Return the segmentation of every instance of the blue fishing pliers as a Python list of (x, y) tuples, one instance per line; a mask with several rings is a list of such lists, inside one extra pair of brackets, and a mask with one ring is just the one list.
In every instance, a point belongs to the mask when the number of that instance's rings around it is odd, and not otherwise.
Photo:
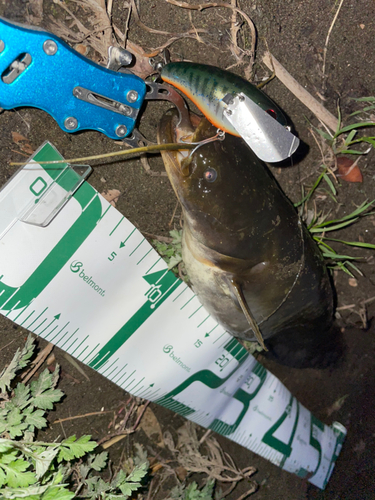
[(171, 87), (160, 83), (147, 82), (123, 68), (132, 63), (132, 54), (125, 50), (110, 46), (107, 69), (82, 56), (56, 36), (38, 28), (12, 23), (0, 17), (0, 108), (9, 109), (26, 106), (42, 109), (51, 115), (65, 132), (75, 132), (85, 130), (96, 130), (115, 140), (123, 139), (128, 144), (135, 147), (146, 139), (134, 128), (144, 100), (168, 100), (174, 103), (179, 110), (181, 120), (188, 119), (187, 107), (180, 94)]

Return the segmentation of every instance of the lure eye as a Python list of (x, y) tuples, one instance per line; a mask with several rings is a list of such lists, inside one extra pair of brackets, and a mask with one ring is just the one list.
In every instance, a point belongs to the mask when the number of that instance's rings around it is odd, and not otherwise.
[(270, 115), (272, 118), (277, 119), (277, 115), (276, 111), (272, 109), (268, 109), (267, 111), (266, 109), (266, 113)]
[(213, 182), (217, 179), (217, 173), (215, 169), (211, 168), (210, 168), (206, 170), (203, 175), (204, 175), (204, 179), (208, 182), (212, 183)]

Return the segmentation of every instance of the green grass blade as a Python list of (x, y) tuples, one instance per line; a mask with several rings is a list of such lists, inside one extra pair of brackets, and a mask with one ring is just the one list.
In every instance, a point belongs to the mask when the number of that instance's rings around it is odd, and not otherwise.
[(364, 276), (363, 274), (357, 266), (352, 262), (347, 262), (347, 265), (351, 267), (356, 271), (357, 271), (360, 276)]
[[(362, 213), (365, 212), (369, 207), (375, 203), (375, 200), (374, 200), (370, 202), (364, 201), (358, 208), (351, 213), (338, 219), (333, 220), (325, 223), (324, 224), (338, 223), (351, 219), (356, 219), (360, 216), (367, 215), (369, 215), (373, 212), (366, 214)], [(321, 223), (321, 227), (323, 226)]]
[(374, 110), (375, 109), (375, 105), (370, 105), (372, 106), (367, 106), (360, 110), (358, 110), (354, 112), (349, 115), (350, 117), (355, 116), (362, 113)]
[(310, 232), (313, 233), (321, 232), (334, 231), (340, 229), (349, 225), (353, 223), (357, 220), (358, 220), (358, 216), (356, 218), (339, 223), (332, 226), (329, 225), (335, 221), (329, 221), (325, 223), (316, 226), (310, 229)]
[(354, 129), (360, 128), (373, 127), (375, 126), (375, 123), (373, 122), (357, 122), (357, 123), (349, 125), (345, 127), (344, 127), (337, 132), (336, 133), (334, 137), (335, 138), (344, 133), (349, 132)]
[(300, 206), (309, 200), (316, 189), (319, 185), (327, 169), (325, 169), (319, 176), (318, 178), (309, 192), (298, 202), (294, 204), (294, 208), (295, 206), (296, 208)]
[(330, 241), (340, 242), (341, 243), (350, 246), (365, 248), (370, 249), (375, 249), (375, 244), (373, 244), (362, 242), (351, 242), (333, 238), (326, 238)]
[(323, 175), (323, 177), (326, 182), (331, 190), (333, 194), (334, 195), (338, 194), (331, 180), (328, 175), (324, 172)]
[(357, 155), (361, 155), (365, 154), (361, 151), (353, 150), (350, 149), (346, 150), (340, 150), (336, 153), (343, 154), (347, 154)]
[(349, 145), (354, 138), (357, 133), (357, 130), (355, 129), (350, 132), (345, 140), (345, 144)]
[(375, 97), (373, 96), (367, 96), (369, 97), (354, 98), (350, 98), (353, 100), (357, 102), (371, 102), (375, 101)]
[(354, 278), (354, 275), (346, 268), (344, 263), (338, 262), (337, 264), (337, 268), (338, 267), (347, 274), (351, 277)]

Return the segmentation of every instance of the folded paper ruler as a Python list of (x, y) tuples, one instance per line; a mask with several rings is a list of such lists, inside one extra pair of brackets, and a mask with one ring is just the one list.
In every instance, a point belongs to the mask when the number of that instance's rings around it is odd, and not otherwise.
[(208, 314), (188, 286), (167, 269), (165, 263), (135, 227), (104, 199), (84, 180), (91, 167), (72, 167), (66, 164), (38, 165), (41, 161), (62, 160), (61, 156), (50, 143), (45, 143), (28, 162), (0, 191), (0, 312), (9, 319), (59, 347), (133, 395), (153, 401), (227, 437), (286, 470), (308, 478), (310, 482), (322, 489), (326, 486), (341, 448), (346, 432), (338, 422), (329, 427), (318, 420), (290, 394), (281, 382), (260, 364)]

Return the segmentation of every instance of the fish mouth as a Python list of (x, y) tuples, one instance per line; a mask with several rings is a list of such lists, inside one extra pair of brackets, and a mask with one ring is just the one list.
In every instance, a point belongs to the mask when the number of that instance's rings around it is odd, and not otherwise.
[[(196, 130), (200, 123), (202, 118), (195, 114), (190, 113), (190, 125), (184, 124), (184, 128), (179, 126), (179, 114), (175, 109), (171, 109), (164, 114), (158, 126), (157, 139), (159, 144), (181, 143), (181, 144), (194, 142), (194, 138)], [(161, 153), (168, 176), (176, 192), (175, 184), (177, 180), (176, 176), (180, 179), (189, 177), (190, 171), (189, 166), (191, 159), (190, 155), (191, 150), (182, 148), (178, 151), (162, 151)]]

